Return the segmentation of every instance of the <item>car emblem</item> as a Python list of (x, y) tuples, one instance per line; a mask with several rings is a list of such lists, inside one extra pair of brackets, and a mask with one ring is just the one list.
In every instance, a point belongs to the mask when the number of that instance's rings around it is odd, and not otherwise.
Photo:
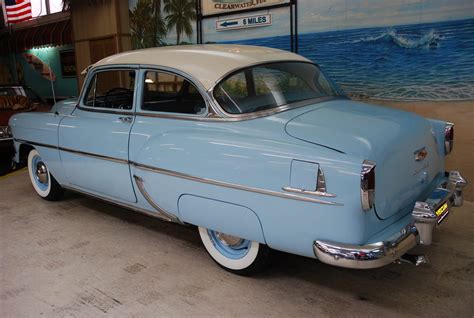
[(423, 147), (422, 149), (415, 151), (415, 161), (420, 161), (424, 160), (427, 156), (428, 154), (427, 150)]

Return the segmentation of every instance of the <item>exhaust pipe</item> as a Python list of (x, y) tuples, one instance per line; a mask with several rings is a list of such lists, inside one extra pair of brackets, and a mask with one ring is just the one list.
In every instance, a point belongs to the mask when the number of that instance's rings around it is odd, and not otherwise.
[(399, 264), (404, 263), (409, 263), (414, 265), (417, 266), (424, 264), (428, 264), (429, 262), (428, 258), (424, 255), (409, 254), (407, 253), (403, 255), (402, 255), (400, 259), (398, 261)]

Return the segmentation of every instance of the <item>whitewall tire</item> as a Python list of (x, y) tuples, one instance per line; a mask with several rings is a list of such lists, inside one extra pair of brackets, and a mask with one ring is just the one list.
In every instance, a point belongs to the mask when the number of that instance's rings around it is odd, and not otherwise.
[(62, 196), (63, 190), (51, 174), (49, 170), (40, 155), (37, 150), (33, 149), (29, 152), (28, 159), (28, 170), (31, 183), (37, 194), (41, 197), (47, 200), (52, 201), (58, 200)]
[(199, 233), (204, 246), (211, 257), (218, 265), (231, 272), (242, 275), (249, 275), (261, 270), (267, 265), (270, 253), (270, 249), (265, 245), (258, 242), (243, 239), (201, 227), (199, 227)]

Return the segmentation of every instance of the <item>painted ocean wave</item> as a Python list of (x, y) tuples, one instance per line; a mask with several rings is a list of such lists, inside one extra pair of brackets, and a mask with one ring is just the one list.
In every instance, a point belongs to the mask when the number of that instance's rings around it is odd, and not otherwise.
[[(399, 26), (389, 28), (383, 27), (304, 34), (299, 36), (299, 53), (320, 65), (327, 74), (351, 96), (401, 100), (474, 100), (474, 19)], [(265, 46), (289, 50), (289, 35), (231, 42)]]
[(332, 45), (351, 44), (377, 42), (390, 42), (400, 47), (412, 49), (413, 48), (437, 48), (440, 41), (445, 38), (439, 34), (435, 30), (431, 30), (424, 34), (420, 36), (415, 36), (408, 34), (403, 34), (397, 33), (397, 29), (390, 29), (377, 36), (371, 36), (359, 39), (339, 42), (329, 42), (328, 44)]

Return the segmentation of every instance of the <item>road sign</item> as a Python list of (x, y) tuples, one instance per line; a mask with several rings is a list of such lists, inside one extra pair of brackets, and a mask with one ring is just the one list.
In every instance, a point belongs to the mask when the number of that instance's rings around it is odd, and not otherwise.
[(216, 20), (216, 30), (221, 31), (239, 29), (257, 27), (268, 26), (272, 24), (272, 14), (263, 14), (261, 15), (247, 16), (243, 17), (220, 20)]
[(289, 4), (291, 0), (201, 0), (201, 9), (204, 16), (241, 11), (245, 10), (266, 9), (265, 7), (269, 7), (276, 6), (284, 4)]

